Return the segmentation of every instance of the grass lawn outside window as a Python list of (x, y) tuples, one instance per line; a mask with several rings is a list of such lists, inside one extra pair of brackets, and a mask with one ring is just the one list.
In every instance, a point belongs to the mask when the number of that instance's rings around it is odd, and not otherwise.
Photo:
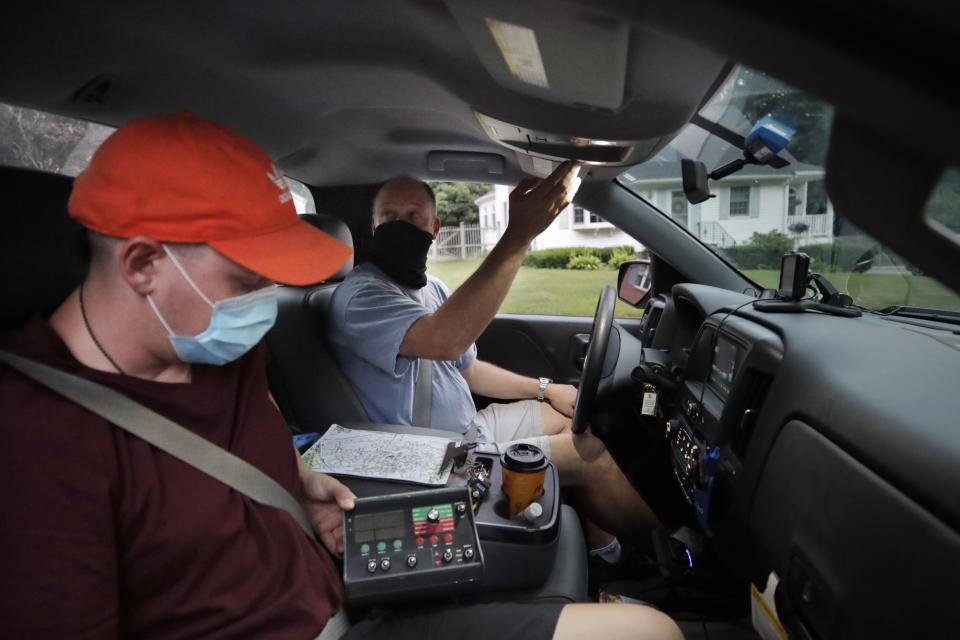
[[(609, 284), (615, 287), (617, 283), (617, 271), (607, 268), (591, 271), (583, 271), (560, 269), (539, 269), (522, 266), (500, 310), (501, 313), (516, 314), (581, 316), (592, 317), (595, 313), (602, 285)], [(460, 261), (432, 260), (428, 263), (428, 273), (443, 280), (451, 290), (455, 290), (478, 268), (481, 259)], [(618, 300), (615, 313), (617, 317), (637, 318), (642, 316), (642, 309), (636, 309)]]

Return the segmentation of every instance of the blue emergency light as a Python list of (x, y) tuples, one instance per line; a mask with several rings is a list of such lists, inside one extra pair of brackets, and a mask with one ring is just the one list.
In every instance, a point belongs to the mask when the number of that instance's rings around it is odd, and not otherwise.
[(790, 142), (796, 130), (768, 116), (756, 123), (744, 140), (744, 150), (749, 158), (760, 164), (766, 164)]

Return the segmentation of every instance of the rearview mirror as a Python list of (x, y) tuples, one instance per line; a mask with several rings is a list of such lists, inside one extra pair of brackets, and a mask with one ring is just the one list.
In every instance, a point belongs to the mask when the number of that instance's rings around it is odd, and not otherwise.
[(621, 263), (619, 268), (618, 283), (618, 298), (634, 307), (640, 307), (648, 295), (651, 288), (651, 281), (652, 271), (649, 260), (634, 260)]
[(707, 183), (708, 179), (708, 175), (705, 163), (685, 158), (681, 160), (681, 167), (683, 191), (688, 201), (692, 204), (698, 204), (712, 197)]

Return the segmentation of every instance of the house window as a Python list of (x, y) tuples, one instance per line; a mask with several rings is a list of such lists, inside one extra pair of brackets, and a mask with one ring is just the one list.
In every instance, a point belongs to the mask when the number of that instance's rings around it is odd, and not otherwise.
[(675, 220), (686, 228), (688, 221), (688, 202), (684, 193), (682, 190), (671, 191), (671, 214), (674, 220)]
[(589, 223), (594, 224), (603, 222), (602, 218), (594, 212), (586, 210), (579, 206), (574, 205), (573, 210), (573, 220), (574, 224), (584, 224)]
[(750, 186), (737, 186), (730, 188), (729, 209), (729, 217), (740, 217), (749, 216), (750, 198)]
[(502, 203), (503, 217), (503, 221), (505, 227), (508, 223), (509, 219), (508, 205), (507, 201)]
[(801, 215), (803, 213), (802, 206), (802, 202), (800, 199), (797, 188), (793, 187), (789, 187), (788, 198), (788, 215), (791, 216)]

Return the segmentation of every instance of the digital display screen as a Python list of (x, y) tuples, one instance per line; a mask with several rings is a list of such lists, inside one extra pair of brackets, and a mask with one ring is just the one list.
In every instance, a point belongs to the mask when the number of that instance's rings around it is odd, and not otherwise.
[(716, 343), (708, 381), (712, 387), (718, 391), (725, 397), (729, 394), (734, 378), (739, 353), (736, 345), (725, 337), (719, 336)]
[(399, 510), (388, 512), (358, 515), (354, 516), (354, 540), (359, 543), (390, 540), (403, 537), (406, 532), (404, 526), (404, 511)]

